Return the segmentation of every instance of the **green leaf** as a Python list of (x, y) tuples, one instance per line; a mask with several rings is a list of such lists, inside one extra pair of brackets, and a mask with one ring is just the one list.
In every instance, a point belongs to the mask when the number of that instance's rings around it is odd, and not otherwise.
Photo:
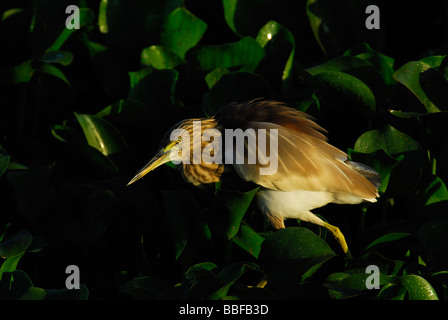
[(16, 270), (12, 271), (8, 271), (3, 273), (0, 279), (0, 296), (2, 300), (6, 300), (19, 299), (29, 288), (33, 286), (33, 284), (31, 280), (25, 272), (21, 270)]
[(224, 226), (224, 232), (227, 238), (228, 239), (232, 239), (238, 232), (243, 218), (253, 199), (259, 188), (257, 188), (247, 192), (243, 192), (227, 190), (221, 190), (218, 194), (217, 204), (218, 208), (222, 208), (223, 214), (226, 218)]
[(434, 68), (431, 68), (419, 74), (419, 82), (422, 89), (430, 101), (441, 110), (448, 111), (448, 81), (441, 72)]
[(286, 28), (276, 21), (268, 21), (260, 30), (256, 39), (264, 49), (265, 51), (267, 61), (263, 62), (266, 64), (275, 63), (279, 69), (282, 81), (288, 80), (291, 76), (292, 69), (295, 51), (295, 42), (293, 34)]
[(17, 267), (18, 264), (21, 259), (25, 253), (24, 252), (20, 253), (20, 254), (8, 257), (2, 264), (0, 268), (0, 281), (3, 279), (4, 275), (4, 274), (9, 273), (16, 271)]
[(441, 178), (437, 177), (435, 177), (429, 184), (426, 188), (425, 191), (424, 195), (425, 201), (425, 206), (426, 206), (443, 201), (448, 201), (448, 190), (445, 184)]
[(266, 17), (269, 12), (269, 7), (274, 5), (271, 1), (249, 0), (222, 0), (222, 3), (224, 11), (224, 19), (231, 30), (240, 37), (247, 35), (254, 35), (257, 31), (260, 25), (264, 24), (266, 21)]
[(16, 256), (20, 254), (24, 253), (31, 243), (33, 238), (32, 234), (26, 229), (24, 229), (12, 237), (7, 239), (0, 242), (0, 257), (5, 258)]
[(235, 262), (231, 264), (224, 267), (217, 275), (221, 283), (225, 284), (232, 283), (236, 281), (244, 274), (249, 271), (257, 271), (261, 268), (256, 264), (251, 262)]
[(73, 132), (73, 128), (71, 128), (68, 126), (64, 124), (62, 125), (55, 125), (51, 128), (51, 132), (54, 137), (58, 140), (62, 142), (66, 142), (67, 140), (66, 135), (71, 135), (69, 134)]
[[(326, 61), (319, 65), (310, 68), (306, 70), (309, 74), (314, 75), (325, 72), (341, 72), (350, 75), (363, 82), (372, 92), (375, 101), (372, 100), (372, 105), (382, 104), (386, 99), (385, 87), (383, 83), (384, 81), (378, 69), (367, 60), (362, 59), (361, 57), (344, 55), (344, 56), (337, 57)], [(374, 106), (372, 110), (376, 110)]]
[(388, 283), (382, 287), (378, 295), (378, 299), (381, 300), (403, 300), (405, 299), (406, 291), (407, 293), (406, 287), (400, 284)]
[(371, 90), (364, 82), (353, 76), (343, 72), (331, 71), (327, 71), (325, 72), (317, 73), (308, 80), (308, 83), (313, 86), (327, 90), (350, 100), (355, 104), (361, 106), (363, 111), (371, 115), (376, 110), (376, 104), (375, 97)]
[(389, 109), (389, 113), (397, 117), (404, 119), (410, 119), (422, 117), (427, 115), (427, 113), (415, 112), (409, 112), (397, 110)]
[(352, 56), (368, 62), (377, 69), (383, 80), (386, 85), (395, 84), (395, 80), (393, 79), (394, 69), (394, 59), (374, 50), (366, 43), (362, 43), (348, 50), (344, 54), (344, 56)]
[(73, 60), (73, 55), (71, 52), (67, 51), (60, 50), (57, 50), (53, 51), (49, 51), (44, 53), (40, 59), (42, 61), (46, 63), (57, 63), (63, 65), (61, 66), (66, 66), (70, 65)]
[(237, 34), (239, 34), (235, 24), (235, 15), (236, 9), (238, 2), (238, 0), (223, 0), (224, 13), (224, 17), (227, 24), (231, 29), (231, 30)]
[(31, 287), (27, 289), (20, 298), (20, 300), (44, 300), (47, 294), (46, 290), (41, 288), (35, 287)]
[(409, 295), (409, 300), (438, 300), (437, 293), (428, 281), (422, 277), (417, 275), (405, 275), (398, 278), (401, 284), (406, 287), (406, 289)]
[(348, 274), (342, 279), (338, 282), (338, 287), (350, 290), (357, 291), (363, 291), (367, 290), (366, 283), (367, 278), (371, 275), (370, 274), (365, 272), (363, 269), (362, 271), (358, 273)]
[(219, 279), (215, 273), (217, 270), (217, 265), (213, 263), (209, 262), (205, 262), (196, 264), (189, 268), (185, 274), (184, 279), (182, 284), (186, 287), (185, 289), (184, 298), (195, 299), (206, 299), (210, 295), (217, 291), (221, 287)]
[(380, 149), (400, 163), (395, 164), (391, 163), (392, 167), (390, 165), (388, 170), (391, 174), (388, 184), (388, 190), (398, 194), (404, 194), (414, 188), (419, 183), (423, 168), (424, 160), (421, 146), (418, 142), (406, 134), (387, 124), (379, 129), (369, 131), (361, 135), (355, 143), (354, 150), (363, 153), (372, 153)]
[(264, 240), (264, 238), (257, 233), (248, 226), (244, 224), (241, 224), (238, 232), (232, 239), (234, 243), (235, 243), (256, 258), (258, 258), (259, 253), (261, 248), (261, 245)]
[(207, 271), (216, 271), (218, 267), (215, 263), (211, 262), (203, 262), (194, 265), (191, 267), (189, 269), (186, 273), (187, 278), (193, 274), (198, 271), (206, 270)]
[(223, 75), (229, 73), (229, 70), (225, 68), (220, 67), (211, 71), (205, 76), (205, 80), (207, 84), (209, 89), (211, 89), (219, 80)]
[(379, 245), (388, 244), (386, 243), (397, 241), (407, 237), (411, 235), (408, 233), (390, 233), (380, 237), (369, 244), (365, 249), (366, 251), (369, 250), (374, 247)]
[(176, 54), (170, 50), (162, 46), (158, 45), (153, 45), (149, 47), (142, 50), (141, 57), (141, 63), (144, 65), (151, 66), (158, 70), (165, 69), (171, 69), (175, 67), (183, 62), (181, 58)]
[(436, 68), (440, 66), (445, 58), (448, 56), (446, 55), (439, 55), (435, 56), (432, 56), (426, 57), (420, 60), (422, 62), (427, 64), (432, 68)]
[(24, 11), (26, 9), (22, 8), (10, 8), (12, 9), (5, 10), (2, 14), (0, 21), (4, 22), (6, 20), (11, 17)]
[(195, 16), (185, 8), (179, 7), (168, 15), (165, 21), (163, 31), (161, 35), (161, 44), (168, 49), (176, 54), (183, 59), (186, 52), (198, 43), (207, 29), (207, 24), (203, 21)]
[(421, 61), (412, 61), (405, 64), (396, 71), (393, 76), (394, 79), (408, 88), (420, 101), (424, 106), (428, 112), (432, 113), (435, 112), (439, 112), (440, 110), (428, 97), (421, 85), (420, 80), (423, 73), (431, 69), (431, 66)]
[(34, 60), (31, 59), (11, 68), (0, 73), (0, 84), (15, 84), (20, 83), (29, 82), (34, 74), (36, 69), (32, 64)]
[(360, 136), (355, 143), (354, 150), (363, 153), (370, 153), (381, 149), (390, 155), (396, 155), (411, 151), (421, 150), (421, 147), (419, 143), (406, 134), (388, 124), (379, 129), (368, 131)]
[(256, 38), (257, 42), (262, 46), (265, 52), (265, 56), (261, 61), (256, 71), (270, 81), (271, 85), (279, 90), (288, 91), (292, 83), (292, 75), (295, 50), (295, 42), (293, 34), (286, 28), (276, 21), (271, 20), (260, 29)]
[(195, 48), (189, 51), (186, 57), (187, 61), (196, 66), (201, 70), (208, 71), (218, 68), (226, 68), (241, 67), (243, 71), (253, 71), (264, 56), (265, 54), (263, 49), (259, 43), (252, 37), (245, 37), (236, 42), (217, 45), (206, 45)]
[(44, 63), (38, 70), (38, 72), (42, 74), (46, 74), (51, 75), (63, 81), (68, 85), (70, 86), (71, 85), (70, 83), (62, 71), (58, 68), (57, 67), (47, 63)]
[(268, 277), (267, 282), (279, 288), (284, 288), (296, 286), (313, 275), (323, 264), (335, 255), (335, 254), (324, 240), (308, 229), (299, 227), (291, 227), (278, 230), (270, 235), (263, 241), (260, 252), (259, 259), (262, 268), (266, 270)]
[(92, 147), (96, 149), (106, 156), (125, 151), (127, 149), (125, 141), (118, 130), (106, 120), (94, 115), (74, 113), (78, 121), (82, 128), (88, 143)]
[[(365, 295), (367, 295), (377, 292), (374, 290), (368, 289), (366, 284), (370, 279), (371, 273), (366, 273), (366, 269), (362, 268), (357, 269), (350, 269), (340, 273), (334, 273), (327, 277), (330, 296), (336, 299), (341, 299), (352, 298)], [(379, 285), (382, 287), (397, 283), (396, 277), (379, 274)]]
[(348, 56), (340, 56), (326, 61), (321, 64), (307, 69), (307, 70), (311, 75), (315, 75), (324, 72), (332, 71), (337, 72), (346, 72), (353, 69), (367, 68), (372, 67), (370, 63), (359, 58)]
[(249, 271), (257, 271), (260, 269), (258, 265), (254, 263), (248, 262), (235, 262), (231, 264), (224, 267), (217, 275), (218, 278), (222, 287), (211, 294), (206, 299), (215, 300), (221, 299), (227, 295), (228, 291), (233, 284), (244, 274)]
[(105, 0), (103, 0), (100, 2), (98, 18), (98, 23), (99, 31), (104, 34), (107, 34), (109, 30), (108, 26), (108, 22), (107, 13), (109, 1)]

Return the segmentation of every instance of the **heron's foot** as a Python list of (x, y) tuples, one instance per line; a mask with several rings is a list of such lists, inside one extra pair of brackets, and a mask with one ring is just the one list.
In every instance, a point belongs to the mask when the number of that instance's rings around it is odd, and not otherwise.
[(352, 258), (352, 256), (350, 252), (344, 236), (343, 234), (338, 227), (331, 225), (325, 222), (324, 222), (323, 226), (332, 232), (337, 241), (340, 245), (345, 255), (350, 259)]
[(256, 286), (248, 286), (248, 288), (264, 288), (266, 286), (267, 282), (267, 277), (268, 276), (264, 275), (261, 280), (260, 280)]
[(263, 278), (257, 285), (256, 287), (259, 288), (263, 288), (265, 287), (267, 283), (267, 279), (265, 278)]

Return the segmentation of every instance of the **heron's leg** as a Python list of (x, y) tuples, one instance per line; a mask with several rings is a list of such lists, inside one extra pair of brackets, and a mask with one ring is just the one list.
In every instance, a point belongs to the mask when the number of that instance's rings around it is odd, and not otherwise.
[(258, 288), (264, 288), (266, 286), (267, 282), (267, 276), (265, 275), (256, 286)]
[(324, 227), (330, 231), (334, 236), (344, 252), (348, 258), (352, 258), (352, 257), (347, 244), (345, 238), (343, 234), (338, 227), (332, 225), (324, 221), (309, 211), (305, 212), (300, 218), (301, 220), (316, 224), (320, 226)]
[(334, 236), (340, 245), (343, 251), (346, 255), (348, 258), (352, 258), (352, 257), (347, 244), (345, 238), (343, 234), (338, 227), (331, 225), (325, 222), (321, 225), (331, 231)]

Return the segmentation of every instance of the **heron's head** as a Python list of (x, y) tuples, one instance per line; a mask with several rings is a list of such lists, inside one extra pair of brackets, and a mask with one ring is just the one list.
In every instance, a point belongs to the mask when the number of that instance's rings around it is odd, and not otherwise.
[[(170, 161), (176, 165), (186, 161), (190, 154), (193, 138), (193, 131), (197, 129), (200, 135), (204, 129), (202, 124), (209, 121), (201, 119), (188, 119), (182, 121), (174, 126), (165, 134), (163, 139), (162, 139), (160, 147), (155, 156), (141, 169), (137, 173), (130, 181), (128, 185), (132, 184), (144, 176), (158, 167)], [(183, 150), (188, 150), (188, 152), (183, 152)]]

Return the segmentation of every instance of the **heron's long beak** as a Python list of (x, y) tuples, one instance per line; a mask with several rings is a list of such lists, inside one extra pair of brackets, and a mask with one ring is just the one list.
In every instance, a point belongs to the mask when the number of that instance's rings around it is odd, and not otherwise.
[(161, 150), (141, 169), (138, 172), (130, 181), (127, 185), (128, 186), (140, 179), (148, 173), (153, 170), (165, 163), (169, 162), (170, 160), (170, 150), (164, 149), (166, 150)]

